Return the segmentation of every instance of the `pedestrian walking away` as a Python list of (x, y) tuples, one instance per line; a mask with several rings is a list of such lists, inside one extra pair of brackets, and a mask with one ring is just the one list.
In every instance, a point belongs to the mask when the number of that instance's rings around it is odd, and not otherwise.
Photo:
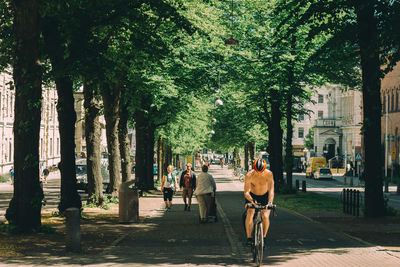
[(177, 186), (178, 188), (175, 174), (172, 173), (174, 167), (170, 164), (167, 168), (167, 175), (163, 175), (162, 181), (161, 184), (161, 191), (163, 194), (163, 196), (165, 204), (165, 210), (167, 211), (171, 209), (172, 207), (172, 202), (173, 194), (176, 192)]
[(14, 169), (12, 165), (9, 171), (10, 173), (10, 181), (13, 186), (14, 182)]
[(208, 220), (210, 205), (211, 196), (215, 195), (216, 188), (216, 184), (214, 178), (208, 173), (208, 166), (203, 164), (202, 169), (202, 173), (197, 177), (196, 182), (196, 188), (195, 193), (198, 201), (199, 207), (200, 219), (200, 223), (206, 223)]
[[(244, 188), (244, 193), (245, 201), (247, 209), (246, 215), (245, 224), (247, 239), (247, 246), (251, 247), (253, 240), (252, 241), (253, 224), (253, 218), (255, 213), (255, 209), (250, 207), (257, 203), (263, 205), (269, 206), (273, 206), (274, 192), (274, 183), (273, 176), (272, 172), (266, 169), (267, 165), (265, 159), (256, 159), (253, 164), (253, 169), (249, 171), (245, 177)], [(261, 210), (263, 230), (264, 244), (265, 246), (265, 240), (269, 227), (269, 220), (270, 210), (266, 209)]]
[(192, 172), (191, 167), (192, 169), (192, 164), (187, 162), (186, 166), (186, 170), (182, 172), (180, 182), (180, 187), (182, 191), (182, 195), (185, 205), (184, 210), (186, 211), (190, 211), (192, 195), (196, 187), (196, 177), (194, 173)]
[(47, 184), (47, 178), (49, 174), (49, 169), (45, 168), (43, 171), (43, 180), (44, 184)]

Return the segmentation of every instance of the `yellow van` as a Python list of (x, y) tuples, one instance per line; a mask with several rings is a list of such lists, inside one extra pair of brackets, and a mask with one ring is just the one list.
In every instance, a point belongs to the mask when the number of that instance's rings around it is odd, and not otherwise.
[(314, 172), (320, 167), (326, 167), (327, 165), (326, 158), (312, 157), (308, 160), (307, 164), (306, 173), (306, 178), (313, 178)]

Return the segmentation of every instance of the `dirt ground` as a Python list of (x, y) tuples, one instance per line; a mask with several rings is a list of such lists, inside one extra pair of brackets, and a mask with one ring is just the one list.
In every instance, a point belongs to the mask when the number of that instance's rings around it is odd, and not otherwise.
[[(366, 219), (362, 217), (354, 217), (332, 212), (303, 212), (302, 214), (318, 222), (323, 226), (336, 231), (340, 231), (375, 245), (381, 246), (394, 251), (400, 251), (400, 217), (391, 217), (376, 219)], [(51, 212), (45, 212), (42, 217), (42, 224), (50, 227), (54, 229), (55, 233), (22, 234), (18, 235), (0, 232), (0, 258), (11, 257), (22, 257), (32, 255), (50, 255), (65, 256), (69, 254), (65, 249), (65, 218), (56, 216), (53, 216)], [(118, 223), (118, 204), (110, 204), (111, 209), (107, 210), (96, 208), (85, 208), (83, 214), (81, 221), (81, 226), (83, 254), (99, 254), (125, 233), (128, 227), (131, 231), (140, 226), (122, 224)]]
[[(0, 232), (0, 257), (20, 257), (41, 254), (58, 255), (62, 256), (68, 254), (65, 249), (65, 217), (53, 216), (51, 212), (46, 212), (42, 214), (42, 225), (49, 226), (56, 231), (52, 233), (48, 232), (33, 234), (18, 234), (18, 235)], [(128, 225), (118, 224), (118, 204), (110, 204), (111, 207), (108, 211), (100, 208), (85, 208), (81, 220), (81, 231), (83, 254), (98, 254), (111, 245), (113, 241), (120, 237), (125, 229)]]

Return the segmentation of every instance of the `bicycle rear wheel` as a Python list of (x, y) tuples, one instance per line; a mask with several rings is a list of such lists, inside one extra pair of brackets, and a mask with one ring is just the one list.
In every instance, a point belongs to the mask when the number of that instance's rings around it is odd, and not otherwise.
[(257, 223), (255, 227), (255, 232), (254, 247), (253, 260), (256, 264), (256, 266), (260, 266), (262, 262), (263, 258), (263, 230), (262, 223)]
[(243, 173), (240, 173), (239, 176), (239, 180), (240, 182), (244, 182), (245, 176)]

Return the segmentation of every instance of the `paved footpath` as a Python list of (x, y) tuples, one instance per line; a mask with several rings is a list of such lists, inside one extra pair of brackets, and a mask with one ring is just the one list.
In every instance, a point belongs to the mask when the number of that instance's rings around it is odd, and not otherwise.
[[(199, 225), (197, 201), (194, 201), (191, 212), (183, 211), (183, 203), (179, 194), (174, 199), (173, 209), (167, 213), (163, 209), (163, 200), (159, 197), (146, 197), (140, 198), (140, 212), (142, 219), (141, 223), (133, 225), (125, 235), (120, 237), (105, 251), (101, 255), (88, 257), (84, 255), (74, 254), (63, 257), (43, 256), (3, 261), (0, 263), (8, 266), (33, 265), (76, 266), (81, 265), (100, 266), (252, 266), (249, 249), (243, 246), (244, 236), (242, 223), (240, 218), (243, 211), (243, 183), (231, 180), (231, 171), (214, 166), (210, 171), (217, 180), (218, 222)], [(341, 234), (337, 234), (310, 220), (294, 213), (278, 208), (278, 216), (272, 218), (265, 256), (263, 262), (265, 266), (400, 266), (400, 256)]]

